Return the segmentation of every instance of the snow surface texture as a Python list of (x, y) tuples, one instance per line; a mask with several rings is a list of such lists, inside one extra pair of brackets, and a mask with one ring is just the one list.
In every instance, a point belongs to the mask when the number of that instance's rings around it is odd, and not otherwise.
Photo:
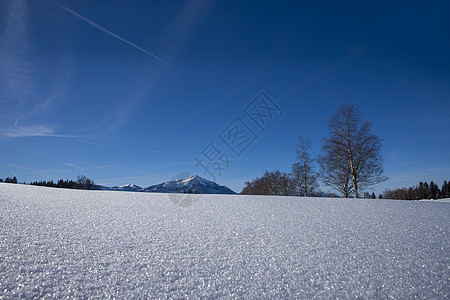
[(372, 200), (218, 195), (192, 195), (192, 205), (187, 207), (178, 206), (165, 194), (98, 191), (79, 191), (0, 183), (0, 298), (34, 297), (57, 298), (148, 298), (302, 298), (382, 298), (409, 299), (413, 298), (442, 299), (449, 297), (449, 219), (450, 205), (446, 203)]

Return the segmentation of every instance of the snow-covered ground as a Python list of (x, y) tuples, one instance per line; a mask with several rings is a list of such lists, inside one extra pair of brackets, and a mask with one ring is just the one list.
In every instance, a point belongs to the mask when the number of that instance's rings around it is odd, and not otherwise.
[(444, 299), (449, 297), (449, 226), (450, 204), (441, 202), (420, 202), (381, 200), (244, 196), (228, 195), (177, 195), (123, 192), (68, 190), (9, 184), (0, 184), (0, 298), (65, 297), (128, 298), (268, 298), (345, 298)]
[(447, 198), (443, 199), (430, 199), (418, 200), (420, 201), (435, 202), (445, 202), (450, 203), (450, 198)]

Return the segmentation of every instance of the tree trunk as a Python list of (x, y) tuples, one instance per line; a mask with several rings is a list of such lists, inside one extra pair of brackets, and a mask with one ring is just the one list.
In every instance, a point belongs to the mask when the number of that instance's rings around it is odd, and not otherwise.
[(357, 181), (355, 176), (353, 174), (353, 183), (354, 197), (357, 198), (358, 198), (358, 186)]
[(304, 164), (304, 171), (305, 169), (304, 176), (304, 188), (305, 188), (304, 192), (304, 196), (306, 197), (308, 196), (308, 192), (307, 189), (308, 191), (307, 176), (307, 171), (306, 167), (307, 167), (305, 163)]

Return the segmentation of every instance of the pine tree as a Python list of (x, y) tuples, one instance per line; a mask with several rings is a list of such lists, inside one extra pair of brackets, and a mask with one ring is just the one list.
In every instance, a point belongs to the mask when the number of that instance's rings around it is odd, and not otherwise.
[(442, 186), (441, 192), (442, 196), (442, 198), (450, 198), (450, 185), (449, 187), (450, 182), (444, 181), (443, 185)]
[(417, 189), (417, 198), (418, 198), (417, 200), (425, 199), (425, 194), (426, 196), (424, 184), (425, 183), (421, 182), (420, 181), (419, 186)]
[(424, 198), (422, 199), (429, 199), (431, 198), (430, 194), (430, 190), (429, 186), (427, 182), (425, 182), (423, 186), (424, 192)]
[(440, 195), (440, 191), (438, 186), (432, 181), (430, 183), (430, 199), (439, 199)]

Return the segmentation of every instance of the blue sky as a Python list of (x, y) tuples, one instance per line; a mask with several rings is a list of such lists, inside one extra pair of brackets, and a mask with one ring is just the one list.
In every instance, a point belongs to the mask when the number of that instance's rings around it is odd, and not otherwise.
[[(409, 186), (425, 180), (433, 180), (440, 185), (450, 177), (450, 138), (449, 134), (450, 114), (450, 3), (446, 1), (347, 1), (343, 3), (334, 1), (135, 1), (3, 0), (0, 4), (0, 178), (16, 175), (20, 181), (70, 179), (83, 174), (107, 186), (131, 183), (146, 187), (169, 179), (181, 172), (194, 173), (227, 185), (239, 193), (246, 181), (259, 176), (266, 170), (289, 171), (294, 162), (297, 137), (303, 134), (312, 140), (312, 156), (319, 154), (322, 140), (327, 134), (326, 121), (340, 105), (353, 103), (373, 125), (373, 132), (384, 138), (385, 173), (391, 180), (375, 187), (377, 194), (386, 188)], [(282, 111), (270, 111), (262, 129), (245, 112), (245, 108), (259, 103), (261, 90), (270, 98), (266, 103), (277, 105)], [(250, 136), (227, 142), (220, 134), (242, 129), (244, 123)], [(195, 159), (205, 162), (211, 157), (208, 176)], [(238, 141), (240, 148), (237, 155), (232, 149)]]

